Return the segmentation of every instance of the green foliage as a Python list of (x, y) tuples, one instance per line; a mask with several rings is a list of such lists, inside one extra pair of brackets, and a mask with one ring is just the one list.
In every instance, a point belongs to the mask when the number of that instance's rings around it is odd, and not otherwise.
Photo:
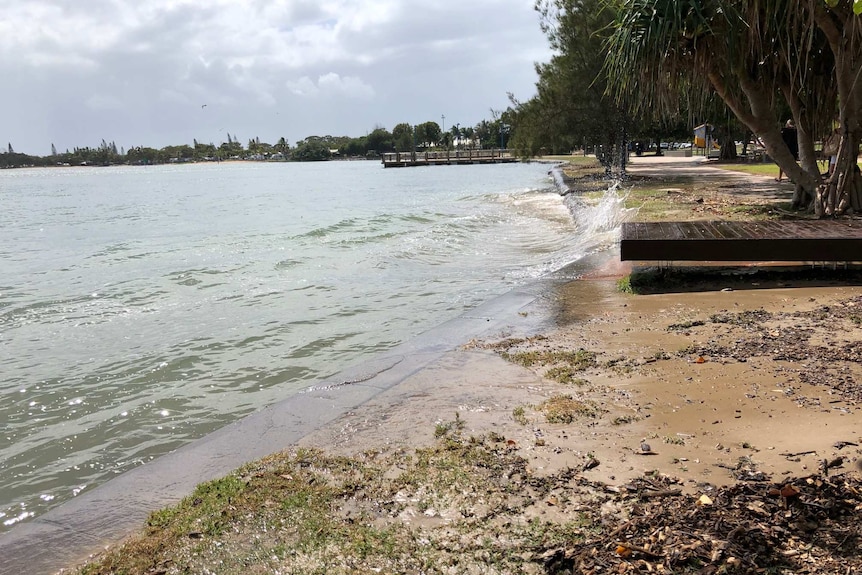
[(395, 150), (393, 135), (384, 128), (375, 128), (367, 137), (367, 147), (368, 151), (373, 151), (378, 154), (393, 151)]
[(399, 123), (393, 128), (392, 135), (394, 146), (397, 151), (405, 152), (412, 151), (416, 145), (414, 129), (409, 123)]
[(515, 421), (522, 425), (528, 425), (529, 421), (526, 416), (525, 410), (525, 406), (519, 406), (514, 408), (512, 412), (512, 416)]
[(442, 134), (440, 126), (436, 122), (430, 121), (415, 126), (415, 136), (417, 145), (425, 148), (440, 144)]
[[(810, 206), (822, 176), (816, 160), (815, 141), (830, 131), (834, 118), (842, 119), (842, 149), (851, 153), (839, 154), (839, 173), (845, 174), (836, 193), (824, 194), (832, 204), (855, 184), (854, 166), (862, 123), (862, 86), (853, 79), (858, 75), (858, 63), (862, 57), (862, 27), (853, 12), (856, 0), (828, 0), (829, 9), (819, 0), (705, 0), (693, 3), (687, 0), (624, 0), (617, 3), (619, 8), (608, 43), (606, 67), (618, 100), (640, 109), (665, 113), (678, 109), (680, 93), (688, 94), (695, 112), (709, 113), (722, 132), (721, 140), (730, 143), (738, 132), (731, 114), (761, 139), (772, 159), (798, 184), (793, 207)], [(782, 137), (779, 129), (790, 116), (798, 128), (799, 165)], [(723, 145), (723, 152), (732, 157), (736, 146)], [(726, 110), (717, 110), (715, 94), (726, 106)], [(818, 206), (828, 212), (832, 206)]]
[(617, 290), (622, 293), (632, 294), (634, 291), (631, 284), (631, 276), (627, 274), (627, 276), (617, 279)]
[(322, 161), (330, 159), (331, 155), (329, 147), (325, 143), (318, 140), (306, 140), (298, 142), (296, 148), (292, 151), (291, 159), (298, 161)]
[(443, 422), (436, 424), (435, 429), (434, 436), (439, 439), (453, 432), (459, 432), (464, 428), (464, 423), (457, 411), (453, 421), (443, 423)]
[(521, 103), (514, 100), (512, 146), (522, 155), (570, 153), (574, 148), (589, 145), (597, 146), (597, 156), (608, 169), (613, 165), (622, 167), (625, 133), (632, 121), (626, 110), (607, 95), (607, 76), (603, 70), (604, 40), (614, 15), (610, 4), (601, 0), (539, 0), (536, 4), (542, 28), (554, 53), (550, 62), (537, 65), (539, 76), (536, 96), (527, 102)]
[[(853, 10), (854, 14), (858, 15), (862, 14), (862, 0), (853, 0)], [(825, 0), (827, 5), (833, 8), (839, 5), (840, 0)]]

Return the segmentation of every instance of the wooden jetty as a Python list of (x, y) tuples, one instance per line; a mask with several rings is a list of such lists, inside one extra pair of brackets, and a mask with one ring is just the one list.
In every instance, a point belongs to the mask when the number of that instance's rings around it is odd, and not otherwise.
[(417, 166), (442, 165), (490, 164), (518, 162), (518, 158), (512, 155), (508, 149), (483, 149), (479, 150), (459, 150), (412, 152), (401, 152), (383, 153), (382, 161), (384, 168), (395, 167), (412, 167)]
[(732, 261), (821, 262), (862, 262), (862, 220), (795, 220), (750, 222), (730, 221), (647, 222), (627, 222), (622, 225), (620, 247), (621, 261), (711, 261), (728, 262)]

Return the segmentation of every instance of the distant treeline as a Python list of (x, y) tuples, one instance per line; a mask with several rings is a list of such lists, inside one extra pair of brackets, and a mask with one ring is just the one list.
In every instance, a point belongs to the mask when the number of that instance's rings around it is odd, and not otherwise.
[(427, 122), (413, 126), (403, 123), (396, 125), (392, 132), (380, 127), (361, 137), (310, 136), (292, 146), (283, 137), (273, 144), (263, 142), (258, 138), (249, 139), (245, 147), (236, 135), (227, 134), (227, 141), (219, 144), (203, 143), (195, 139), (191, 145), (172, 145), (158, 149), (135, 145), (127, 149), (105, 140), (96, 148), (86, 147), (58, 152), (52, 143), (50, 156), (35, 156), (14, 152), (11, 142), (4, 153), (0, 153), (0, 168), (51, 166), (112, 165), (144, 165), (232, 160), (269, 161), (319, 161), (337, 158), (358, 158), (375, 159), (385, 152), (435, 149), (440, 148), (483, 148), (504, 147), (508, 136), (508, 127), (499, 119), (481, 122), (475, 126), (463, 128), (457, 123), (444, 132), (436, 122)]

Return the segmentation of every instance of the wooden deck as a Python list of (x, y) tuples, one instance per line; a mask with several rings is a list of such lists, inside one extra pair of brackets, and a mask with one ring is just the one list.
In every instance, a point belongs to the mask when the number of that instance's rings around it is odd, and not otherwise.
[(712, 221), (624, 223), (622, 227), (620, 249), (622, 261), (713, 261), (848, 262), (862, 261), (862, 220), (808, 220), (804, 221), (766, 221), (756, 222)]
[(409, 167), (435, 165), (458, 165), (504, 163), (517, 162), (518, 158), (514, 156), (506, 149), (485, 149), (483, 150), (459, 150), (424, 152), (395, 152), (383, 154), (382, 161), (384, 167)]

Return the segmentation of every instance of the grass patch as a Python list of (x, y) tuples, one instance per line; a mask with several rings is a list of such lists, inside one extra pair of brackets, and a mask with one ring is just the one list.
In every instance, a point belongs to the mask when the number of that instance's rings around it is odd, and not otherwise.
[(547, 160), (556, 160), (567, 165), (563, 167), (584, 168), (601, 168), (601, 164), (594, 156), (572, 155), (550, 155), (548, 156), (543, 156), (542, 159)]
[(745, 173), (753, 175), (770, 176), (774, 178), (778, 176), (778, 168), (777, 164), (770, 162), (734, 163), (726, 162), (713, 162), (710, 166), (726, 170)]
[(584, 369), (578, 369), (568, 365), (550, 368), (545, 374), (545, 377), (565, 385), (574, 385), (580, 387), (588, 385), (589, 381), (578, 376)]
[(538, 406), (538, 409), (544, 413), (547, 421), (550, 423), (561, 423), (566, 424), (571, 423), (580, 418), (590, 418), (597, 417), (599, 413), (599, 409), (592, 403), (578, 400), (569, 395), (555, 395), (548, 399)]
[(618, 356), (620, 357), (613, 358), (605, 362), (603, 366), (608, 369), (613, 369), (622, 372), (630, 372), (633, 367), (633, 362), (628, 358), (624, 356)]
[(633, 294), (634, 290), (631, 284), (631, 275), (628, 275), (617, 280), (616, 286), (618, 291), (622, 293)]
[(792, 212), (792, 202), (782, 202), (766, 204), (746, 205), (733, 205), (724, 207), (724, 212), (733, 215), (744, 216), (740, 219), (753, 220), (774, 220), (783, 219), (782, 212)]
[(464, 423), (457, 411), (453, 421), (442, 423), (436, 423), (434, 435), (438, 439), (447, 435), (454, 431), (460, 432), (464, 428)]
[(579, 371), (583, 371), (597, 365), (596, 358), (596, 353), (582, 349), (575, 351), (559, 350), (524, 351), (511, 353), (505, 351), (500, 354), (504, 359), (525, 367), (531, 367), (539, 365), (543, 365), (564, 364), (570, 368)]
[(346, 458), (309, 450), (278, 454), (242, 468), (224, 478), (203, 484), (179, 504), (153, 513), (145, 530), (119, 547), (108, 550), (74, 572), (82, 575), (149, 573), (213, 573), (228, 574), (297, 573), (310, 574), (483, 572), (506, 573), (539, 572), (543, 550), (582, 541), (602, 530), (590, 515), (573, 508), (565, 521), (548, 520), (538, 515), (544, 512), (544, 499), (552, 487), (568, 483), (569, 478), (551, 476), (535, 482), (527, 470), (527, 461), (499, 439), (465, 437), (452, 425), (434, 446), (409, 452), (375, 453)]
[(515, 421), (521, 425), (528, 425), (529, 421), (526, 416), (525, 407), (523, 406), (519, 406), (513, 409), (512, 416)]
[(688, 207), (684, 205), (691, 203), (690, 198), (676, 190), (669, 190), (666, 186), (657, 188), (645, 187), (636, 187), (628, 192), (624, 201), (624, 208), (638, 210), (638, 221), (660, 221), (674, 218), (678, 214), (683, 211), (687, 211)]

